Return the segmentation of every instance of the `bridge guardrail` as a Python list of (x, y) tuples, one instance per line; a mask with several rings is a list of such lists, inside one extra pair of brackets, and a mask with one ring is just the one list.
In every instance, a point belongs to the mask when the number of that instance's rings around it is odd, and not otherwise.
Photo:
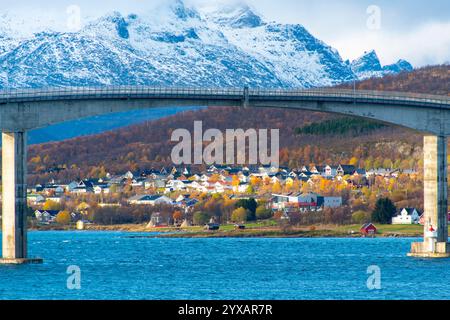
[[(86, 99), (143, 98), (179, 98), (206, 99), (215, 99), (234, 100), (242, 98), (244, 94), (244, 89), (238, 88), (201, 88), (173, 87), (169, 88), (161, 87), (135, 86), (105, 86), (101, 87), (70, 87), (0, 90), (0, 103), (66, 100)], [(249, 96), (250, 100), (266, 99), (273, 100), (330, 100), (338, 99), (343, 101), (372, 102), (384, 103), (393, 102), (401, 104), (426, 104), (450, 106), (450, 97), (411, 93), (359, 90), (323, 88), (319, 89), (285, 90), (279, 89), (249, 89)]]

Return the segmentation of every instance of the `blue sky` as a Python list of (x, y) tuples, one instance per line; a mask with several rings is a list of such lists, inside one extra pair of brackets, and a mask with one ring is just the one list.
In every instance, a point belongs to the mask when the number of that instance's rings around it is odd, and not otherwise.
[[(392, 63), (401, 58), (405, 58), (417, 66), (450, 62), (450, 1), (446, 0), (390, 0), (338, 0), (244, 0), (248, 3), (268, 20), (286, 23), (298, 23), (302, 24), (317, 37), (339, 50), (344, 59), (353, 59), (370, 50), (375, 48), (384, 64)], [(52, 12), (57, 15), (64, 17), (67, 6), (72, 5), (79, 5), (84, 16), (97, 16), (113, 10), (120, 11), (124, 13), (137, 12), (135, 13), (150, 12), (163, 2), (163, 0), (39, 0), (39, 7), (47, 13)], [(35, 0), (19, 0), (12, 2), (4, 0), (0, 0), (0, 11), (11, 10), (25, 14), (38, 13)], [(195, 6), (212, 5), (220, 5), (236, 2), (236, 0), (185, 0), (185, 2)], [(372, 19), (378, 17), (378, 22), (374, 24)]]

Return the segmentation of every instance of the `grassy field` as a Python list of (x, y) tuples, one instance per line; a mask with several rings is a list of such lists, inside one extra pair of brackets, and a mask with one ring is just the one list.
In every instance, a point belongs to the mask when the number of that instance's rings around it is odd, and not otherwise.
[[(378, 234), (382, 235), (385, 234), (422, 234), (424, 227), (420, 225), (376, 225), (378, 230)], [(343, 232), (348, 231), (359, 232), (361, 225), (348, 225), (346, 226), (335, 226), (336, 230)]]
[[(260, 237), (361, 237), (360, 231), (361, 225), (326, 225), (306, 226), (283, 228), (278, 225), (276, 221), (268, 220), (270, 221), (254, 222), (245, 224), (246, 230), (236, 230), (234, 224), (221, 225), (219, 231), (206, 231), (202, 226), (194, 226), (186, 228), (147, 228), (146, 224), (134, 224), (105, 226), (95, 225), (87, 225), (85, 230), (96, 231), (112, 231), (135, 232), (156, 232), (160, 233), (159, 237)], [(423, 236), (423, 226), (417, 225), (376, 225), (378, 232), (376, 236), (381, 237), (419, 237)], [(58, 228), (46, 226), (36, 230), (73, 230), (75, 226), (69, 226)]]
[[(282, 228), (274, 222), (272, 223), (256, 223), (246, 224), (246, 230), (235, 230), (234, 225), (225, 225), (221, 226), (219, 231), (206, 231), (199, 227), (193, 227), (185, 229), (181, 232), (171, 232), (161, 236), (166, 237), (358, 237), (362, 236), (359, 231), (361, 227), (360, 225), (348, 225), (344, 226), (328, 225)], [(378, 231), (377, 236), (382, 237), (421, 237), (423, 234), (423, 226), (417, 225), (377, 225)]]

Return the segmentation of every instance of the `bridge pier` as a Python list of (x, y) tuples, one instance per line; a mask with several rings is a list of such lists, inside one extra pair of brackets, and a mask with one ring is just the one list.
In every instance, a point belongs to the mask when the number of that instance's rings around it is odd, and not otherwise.
[(27, 160), (27, 136), (26, 132), (3, 132), (2, 135), (2, 258), (0, 264), (12, 264), (39, 263), (43, 261), (39, 259), (28, 259), (27, 256)]
[(447, 177), (447, 138), (444, 136), (425, 136), (424, 139), (424, 237), (424, 243), (413, 243), (409, 256), (418, 257), (437, 258), (450, 257), (450, 244), (448, 241), (448, 202), (447, 198), (448, 194)]

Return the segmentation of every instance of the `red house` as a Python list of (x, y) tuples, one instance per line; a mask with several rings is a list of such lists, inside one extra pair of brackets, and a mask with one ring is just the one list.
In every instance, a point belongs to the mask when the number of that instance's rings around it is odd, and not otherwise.
[(371, 223), (366, 223), (368, 224), (363, 225), (360, 231), (363, 235), (375, 235), (377, 233), (377, 229), (375, 225)]

